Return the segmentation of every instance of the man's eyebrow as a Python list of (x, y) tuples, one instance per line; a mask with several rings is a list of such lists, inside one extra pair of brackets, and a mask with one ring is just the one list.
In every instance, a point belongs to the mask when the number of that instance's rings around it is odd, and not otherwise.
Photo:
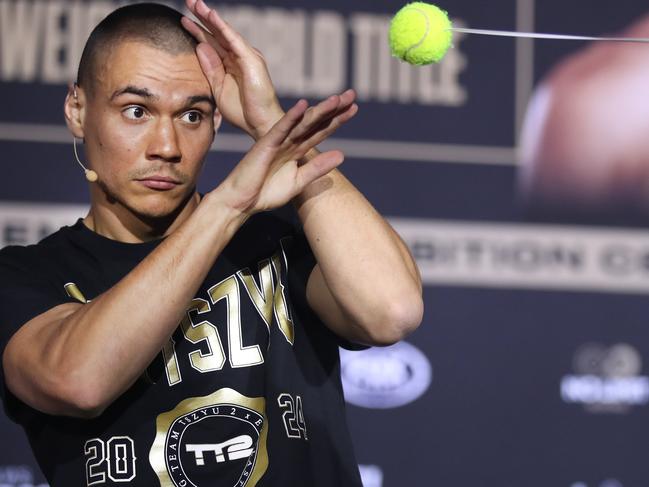
[(110, 100), (112, 101), (116, 98), (124, 94), (132, 94), (148, 99), (159, 99), (159, 97), (150, 92), (147, 88), (141, 88), (131, 85), (126, 86), (126, 87), (116, 90), (111, 96)]
[[(125, 87), (117, 90), (111, 95), (111, 101), (124, 94), (133, 94), (147, 99), (158, 100), (159, 96), (153, 94), (146, 88), (141, 88), (131, 85)], [(203, 102), (209, 103), (213, 109), (216, 109), (216, 103), (214, 97), (210, 95), (203, 94), (199, 95), (188, 96), (186, 102), (188, 106), (194, 105)]]
[(210, 95), (195, 95), (187, 98), (187, 105), (189, 106), (203, 102), (209, 103), (213, 109), (216, 109), (216, 103), (214, 97)]

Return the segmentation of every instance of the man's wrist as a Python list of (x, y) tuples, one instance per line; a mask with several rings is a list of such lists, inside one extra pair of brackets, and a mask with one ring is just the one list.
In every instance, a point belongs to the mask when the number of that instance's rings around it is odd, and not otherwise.
[(206, 207), (214, 222), (224, 226), (226, 233), (233, 235), (243, 225), (250, 215), (228, 204), (221, 189), (219, 187), (206, 194), (201, 202), (201, 206)]
[(276, 123), (284, 116), (285, 112), (279, 107), (277, 107), (268, 118), (268, 122), (265, 123), (253, 128), (251, 135), (255, 141), (257, 141), (269, 132)]

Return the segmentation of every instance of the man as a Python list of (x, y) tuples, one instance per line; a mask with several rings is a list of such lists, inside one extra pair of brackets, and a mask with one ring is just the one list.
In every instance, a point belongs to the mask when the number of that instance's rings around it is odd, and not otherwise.
[[(566, 58), (547, 75), (536, 90), (527, 112), (522, 140), (522, 156), (519, 186), (527, 202), (536, 210), (552, 210), (559, 215), (575, 213), (597, 218), (612, 217), (617, 224), (622, 216), (623, 220), (645, 222), (649, 209), (649, 140), (647, 133), (649, 114), (649, 99), (644, 95), (649, 75), (649, 49), (646, 43), (625, 43), (595, 42)], [(649, 34), (649, 15), (640, 18), (625, 30), (623, 36), (633, 38), (646, 38)]]
[[(419, 324), (422, 315), (421, 286), (417, 270), (403, 242), (352, 185), (336, 169), (343, 157), (337, 150), (320, 154), (313, 148), (356, 113), (353, 91), (334, 96), (309, 109), (302, 100), (284, 114), (278, 103), (262, 56), (201, 1), (188, 0), (187, 6), (209, 30), (204, 30), (167, 7), (147, 4), (123, 7), (109, 16), (91, 34), (80, 63), (78, 85), (71, 87), (65, 102), (66, 121), (75, 138), (84, 139), (88, 162), (99, 178), (92, 186), (89, 215), (32, 247), (9, 247), (0, 252), (0, 345), (3, 350), (3, 396), (8, 413), (25, 427), (42, 470), (53, 486), (103, 485), (226, 486), (358, 486), (360, 481), (345, 423), (337, 350), (339, 344), (385, 345), (399, 340)], [(202, 197), (194, 190), (198, 173), (222, 117), (251, 135), (257, 141), (228, 177)], [(275, 210), (291, 202), (304, 232), (293, 224), (290, 209)]]

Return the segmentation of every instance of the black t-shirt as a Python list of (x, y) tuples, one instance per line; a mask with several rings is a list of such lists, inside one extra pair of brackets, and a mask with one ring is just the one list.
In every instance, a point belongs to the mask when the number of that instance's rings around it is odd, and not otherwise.
[[(346, 424), (339, 370), (338, 338), (321, 323), (306, 303), (306, 281), (314, 263), (314, 257), (291, 217), (280, 211), (258, 214), (248, 220), (219, 256), (193, 299), (179, 328), (139, 380), (94, 420), (46, 415), (31, 408), (12, 395), (0, 374), (0, 391), (8, 414), (25, 428), (38, 463), (52, 486), (110, 485), (131, 486), (357, 486), (361, 483)], [(159, 241), (136, 244), (116, 242), (92, 232), (79, 220), (74, 226), (63, 228), (37, 245), (5, 248), (0, 251), (0, 355), (18, 327), (39, 314), (64, 302), (88, 302), (114, 285), (155, 248)], [(153, 289), (142, 306), (156, 307), (156, 301), (167, 299)]]

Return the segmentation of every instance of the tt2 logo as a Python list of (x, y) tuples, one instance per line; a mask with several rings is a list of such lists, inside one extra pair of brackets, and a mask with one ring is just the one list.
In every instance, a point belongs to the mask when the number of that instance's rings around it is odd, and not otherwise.
[(211, 444), (186, 444), (186, 452), (194, 453), (197, 467), (205, 465), (204, 453), (210, 452), (214, 454), (217, 463), (222, 463), (231, 460), (235, 460), (249, 457), (253, 451), (253, 439), (247, 435), (241, 435), (221, 443)]

